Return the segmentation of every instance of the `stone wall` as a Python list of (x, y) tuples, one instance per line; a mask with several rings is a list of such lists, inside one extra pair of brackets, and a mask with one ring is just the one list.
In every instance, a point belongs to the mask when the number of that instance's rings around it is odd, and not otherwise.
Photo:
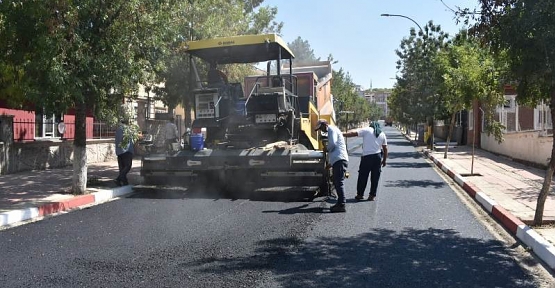
[[(1, 145), (0, 155), (6, 155), (0, 158), (0, 174), (9, 174), (23, 171), (40, 170), (70, 166), (73, 162), (73, 141), (63, 140), (50, 140), (46, 141), (37, 141), (22, 143), (13, 143), (10, 150), (6, 151), (6, 145)], [(95, 163), (116, 160), (113, 139), (105, 139), (103, 140), (91, 140), (87, 141), (87, 163)]]

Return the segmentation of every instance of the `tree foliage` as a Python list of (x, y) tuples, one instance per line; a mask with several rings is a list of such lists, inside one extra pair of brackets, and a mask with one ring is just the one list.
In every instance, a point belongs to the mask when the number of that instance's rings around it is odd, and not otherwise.
[(118, 103), (122, 103), (125, 95), (133, 95), (137, 88), (137, 84), (148, 80), (157, 68), (157, 61), (166, 49), (166, 44), (173, 34), (167, 27), (172, 18), (175, 0), (86, 0), (77, 2), (68, 0), (47, 1), (29, 0), (27, 1), (0, 1), (0, 12), (2, 24), (0, 28), (0, 52), (4, 66), (15, 71), (13, 79), (26, 79), (15, 83), (16, 91), (21, 91), (21, 100), (32, 103), (48, 112), (64, 113), (70, 108), (75, 108), (76, 113), (74, 149), (74, 192), (81, 194), (86, 191), (86, 114), (90, 111), (115, 111)]
[[(127, 98), (136, 95), (140, 84), (145, 85), (147, 90), (155, 90), (156, 84), (165, 82), (157, 91), (164, 102), (172, 108), (186, 101), (188, 67), (182, 50), (186, 41), (221, 36), (267, 32), (279, 32), (283, 23), (273, 21), (278, 8), (260, 7), (262, 0), (87, 0), (80, 1), (62, 0), (45, 1), (36, 0), (0, 1), (0, 93), (15, 106), (31, 103), (49, 113), (64, 113), (71, 108), (76, 108), (76, 123), (74, 168), (75, 172), (73, 189), (75, 193), (84, 193), (86, 188), (86, 115), (92, 111), (100, 118), (115, 121), (121, 103)], [(248, 66), (225, 67), (230, 76), (237, 79), (253, 70)]]
[[(480, 0), (481, 10), (478, 14), (468, 10), (459, 11), (460, 16), (471, 18), (477, 21), (472, 30), (483, 42), (492, 47), (496, 53), (506, 53), (509, 65), (509, 73), (505, 79), (506, 83), (514, 83), (517, 87), (517, 103), (533, 104), (543, 100), (549, 101), (552, 119), (555, 119), (555, 48), (555, 32), (555, 1), (547, 0)], [(537, 226), (542, 223), (544, 206), (555, 169), (555, 140), (550, 160), (543, 185), (538, 198), (534, 222)]]
[(466, 31), (461, 31), (450, 45), (436, 56), (433, 63), (443, 81), (439, 82), (439, 92), (442, 96), (443, 106), (448, 114), (452, 116), (451, 125), (454, 121), (454, 114), (462, 110), (471, 109), (474, 101), (479, 101), (484, 108), (484, 115), (486, 123), (485, 132), (494, 136), (499, 143), (503, 141), (503, 127), (495, 118), (495, 108), (504, 103), (503, 85), (500, 76), (504, 70), (504, 57), (495, 58), (489, 49), (480, 45), (476, 38), (467, 36)]
[(288, 43), (288, 47), (293, 51), (295, 56), (295, 62), (301, 65), (304, 64), (309, 64), (320, 60), (320, 58), (315, 56), (314, 51), (309, 44), (308, 40), (303, 40), (299, 35), (295, 40), (290, 43)]
[(444, 118), (444, 113), (443, 103), (439, 87), (442, 80), (441, 75), (437, 73), (433, 66), (433, 59), (438, 53), (447, 47), (449, 39), (449, 35), (441, 30), (441, 26), (435, 25), (430, 20), (422, 30), (417, 31), (413, 28), (411, 28), (409, 37), (402, 40), (399, 48), (396, 53), (399, 58), (397, 62), (397, 68), (400, 74), (397, 78), (397, 83), (389, 100), (389, 104), (391, 111), (393, 117), (402, 123), (409, 124), (414, 124), (424, 122), (428, 119), (433, 119), (437, 117)]
[[(379, 110), (375, 103), (370, 103), (356, 92), (357, 85), (353, 82), (349, 73), (340, 68), (339, 70), (333, 70), (331, 91), (335, 101), (334, 105), (335, 109), (338, 114), (338, 121), (340, 125), (346, 128), (368, 120), (376, 120), (382, 115), (382, 111)], [(354, 113), (341, 113), (344, 112), (352, 112)]]
[[(369, 119), (377, 119), (382, 113), (375, 104), (371, 104), (363, 98), (359, 96), (356, 92), (357, 85), (353, 82), (349, 73), (340, 68), (339, 70), (332, 69), (332, 79), (331, 92), (334, 97), (334, 108), (336, 112), (339, 124), (344, 127), (351, 126)], [(299, 36), (293, 42), (288, 43), (288, 47), (292, 50), (295, 56), (295, 63), (302, 65), (305, 64), (310, 64), (316, 61), (320, 61), (321, 58), (316, 56), (308, 41), (303, 39)], [(328, 54), (327, 60), (334, 64), (338, 62), (334, 59), (332, 54)]]
[[(173, 108), (180, 104), (186, 107), (190, 107), (192, 102), (188, 94), (191, 79), (187, 78), (190, 73), (189, 61), (183, 48), (186, 41), (238, 35), (243, 35), (269, 33), (280, 33), (283, 23), (274, 21), (277, 11), (276, 7), (262, 6), (263, 0), (235, 0), (231, 1), (225, 0), (190, 0), (180, 2), (171, 28), (176, 33), (171, 43), (169, 52), (163, 60), (165, 69), (157, 72), (157, 77), (148, 84), (158, 96), (168, 107)], [(244, 77), (253, 74), (254, 66), (247, 64), (234, 64), (219, 67), (228, 77), (231, 82), (242, 82)], [(200, 76), (206, 75), (208, 68), (205, 63), (197, 63)], [(191, 116), (189, 112), (185, 117), (187, 122), (191, 121)], [(155, 83), (165, 83), (163, 87), (156, 86)]]

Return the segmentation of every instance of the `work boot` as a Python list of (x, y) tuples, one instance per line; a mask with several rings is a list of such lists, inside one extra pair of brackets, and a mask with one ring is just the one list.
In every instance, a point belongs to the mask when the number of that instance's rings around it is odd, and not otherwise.
[(333, 213), (342, 212), (346, 212), (346, 209), (345, 204), (342, 204), (338, 203), (334, 205), (335, 206), (330, 207), (330, 211)]

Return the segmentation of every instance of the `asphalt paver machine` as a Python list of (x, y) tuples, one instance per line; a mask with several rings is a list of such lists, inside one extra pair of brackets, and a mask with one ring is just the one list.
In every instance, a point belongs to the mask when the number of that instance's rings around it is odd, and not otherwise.
[[(326, 169), (326, 153), (318, 148), (323, 146), (318, 132), (312, 130), (319, 116), (314, 103), (307, 102), (308, 107), (299, 107), (299, 100), (296, 94), (296, 79), (292, 72), (281, 75), (282, 61), (288, 61), (291, 68), (294, 55), (281, 38), (275, 34), (237, 36), (187, 42), (186, 51), (191, 61), (192, 83), (196, 84), (189, 95), (194, 101), (194, 118), (189, 146), (173, 154), (157, 154), (145, 155), (142, 160), (141, 174), (147, 184), (163, 184), (167, 183), (187, 185), (193, 184), (218, 189), (233, 197), (241, 197), (245, 192), (285, 190), (297, 193), (304, 198), (311, 198), (330, 194), (330, 171)], [(216, 69), (217, 65), (268, 62), (266, 74), (260, 75), (251, 91), (243, 91), (242, 83), (228, 83), (226, 77)], [(198, 75), (196, 63), (199, 59), (212, 67), (204, 79)], [(271, 62), (273, 66), (276, 73), (270, 73)]]

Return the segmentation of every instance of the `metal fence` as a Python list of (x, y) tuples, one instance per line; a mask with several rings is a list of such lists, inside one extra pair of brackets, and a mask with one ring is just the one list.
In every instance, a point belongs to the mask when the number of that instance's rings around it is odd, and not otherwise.
[(93, 139), (99, 139), (114, 138), (115, 136), (115, 132), (117, 128), (117, 125), (110, 125), (106, 123), (102, 122), (94, 122), (93, 125)]
[(505, 132), (537, 131), (542, 131), (549, 134), (552, 134), (553, 125), (549, 106), (544, 103), (543, 102), (534, 107), (521, 106), (517, 104), (514, 97), (507, 99), (507, 103), (505, 105), (501, 106), (496, 109), (496, 120), (505, 126)]
[[(75, 123), (71, 122), (51, 121), (39, 121), (28, 119), (24, 119), (22, 120), (17, 120), (13, 122), (14, 141), (18, 142), (45, 139), (74, 139), (75, 135)], [(117, 126), (108, 124), (103, 122), (92, 122), (92, 128), (87, 120), (86, 134), (88, 139), (109, 139), (114, 137)], [(62, 127), (65, 129), (58, 129)]]

